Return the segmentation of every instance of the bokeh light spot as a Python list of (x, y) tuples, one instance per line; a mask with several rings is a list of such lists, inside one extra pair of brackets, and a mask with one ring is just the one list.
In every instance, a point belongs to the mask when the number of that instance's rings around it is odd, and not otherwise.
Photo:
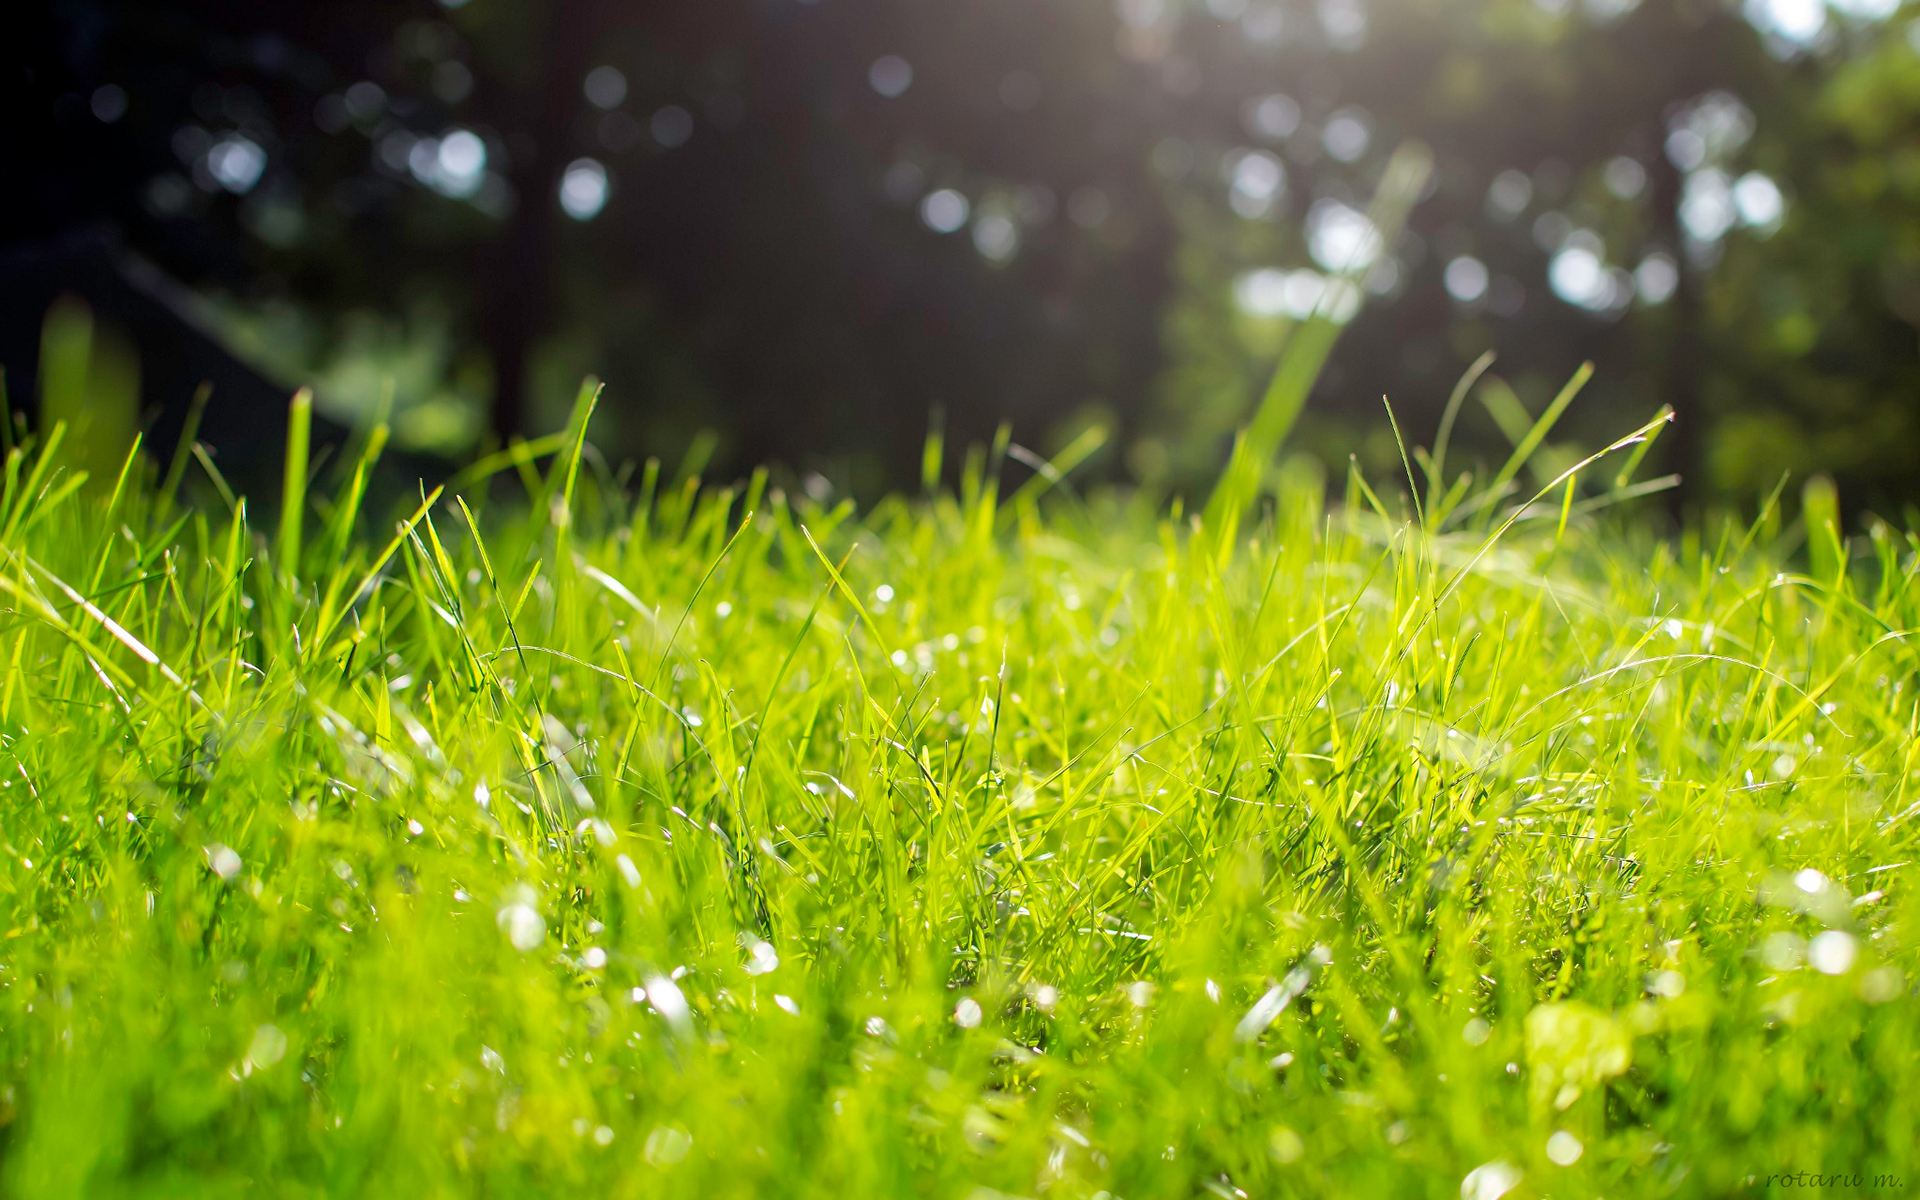
[(267, 161), (265, 152), (259, 145), (243, 134), (233, 133), (223, 137), (212, 145), (206, 156), (206, 166), (213, 179), (224, 189), (235, 194), (243, 194), (251, 190), (263, 175)]
[(1451, 297), (1462, 303), (1472, 303), (1478, 301), (1486, 294), (1489, 284), (1489, 273), (1485, 264), (1475, 257), (1463, 255), (1452, 259), (1446, 266), (1443, 273), (1444, 286)]
[(446, 181), (447, 190), (467, 195), (478, 186), (487, 163), (487, 151), (484, 141), (472, 131), (459, 128), (440, 139), (437, 155), (437, 164), (441, 177)]
[(1690, 174), (1683, 187), (1680, 209), (1681, 222), (1690, 236), (1702, 242), (1718, 241), (1732, 226), (1737, 218), (1730, 181), (1724, 171), (1708, 168)]
[(1622, 155), (1610, 159), (1603, 169), (1603, 180), (1609, 192), (1621, 200), (1635, 199), (1644, 190), (1647, 179), (1646, 171), (1639, 161), (1629, 156)]
[(685, 144), (692, 136), (694, 129), (693, 115), (681, 105), (667, 105), (656, 111), (649, 120), (649, 132), (657, 144), (664, 149), (673, 149)]
[(1358, 160), (1366, 153), (1371, 141), (1371, 125), (1364, 113), (1357, 109), (1349, 108), (1334, 113), (1329, 119), (1322, 134), (1322, 143), (1329, 155), (1340, 162), (1351, 163)]
[(596, 107), (605, 110), (611, 109), (621, 104), (627, 95), (628, 87), (625, 75), (617, 68), (610, 65), (600, 65), (588, 72), (583, 82), (583, 92), (587, 100)]
[(1499, 173), (1490, 183), (1488, 191), (1488, 205), (1495, 215), (1507, 219), (1517, 218), (1531, 203), (1534, 187), (1529, 177), (1523, 172), (1512, 168)]
[(1794, 46), (1808, 46), (1819, 37), (1826, 25), (1826, 6), (1824, 0), (1749, 0), (1743, 9), (1747, 20), (1757, 28)]
[(90, 109), (97, 120), (110, 125), (125, 115), (128, 105), (127, 95), (123, 88), (113, 84), (106, 84), (95, 89), (90, 98)]
[(910, 63), (898, 55), (888, 54), (874, 60), (868, 71), (868, 82), (875, 92), (886, 98), (896, 98), (904, 94), (913, 83), (914, 71)]
[(1263, 151), (1247, 151), (1231, 159), (1229, 203), (1235, 213), (1244, 218), (1252, 219), (1264, 216), (1271, 210), (1285, 185), (1285, 169), (1277, 158)]
[(990, 213), (980, 217), (973, 225), (972, 236), (975, 247), (983, 256), (994, 262), (1004, 262), (1012, 258), (1018, 249), (1019, 231), (1017, 224), (1007, 215), (999, 213)]
[(591, 157), (574, 160), (564, 171), (559, 189), (559, 198), (562, 209), (570, 217), (579, 221), (587, 221), (598, 215), (605, 206), (609, 193), (609, 178), (604, 165)]
[(1291, 136), (1299, 126), (1301, 115), (1299, 104), (1286, 95), (1276, 93), (1258, 98), (1249, 105), (1246, 123), (1251, 133), (1262, 138), (1276, 141)]
[(1779, 187), (1771, 178), (1761, 172), (1747, 172), (1735, 182), (1732, 189), (1732, 201), (1742, 224), (1766, 234), (1778, 229), (1784, 217), (1785, 200)]
[(923, 222), (934, 231), (943, 234), (955, 233), (967, 223), (970, 210), (970, 205), (966, 197), (954, 189), (942, 188), (928, 194), (921, 202), (920, 213)]
[(1549, 264), (1549, 284), (1560, 298), (1579, 307), (1595, 311), (1607, 308), (1611, 300), (1611, 289), (1607, 270), (1598, 248), (1586, 240), (1573, 240), (1554, 255)]
[(1330, 271), (1361, 270), (1372, 264), (1380, 252), (1378, 232), (1369, 218), (1357, 209), (1338, 201), (1322, 200), (1312, 206), (1307, 219), (1307, 239), (1310, 254), (1320, 266)]
[(1666, 254), (1655, 253), (1643, 259), (1634, 272), (1635, 289), (1643, 302), (1655, 305), (1663, 303), (1672, 296), (1678, 285), (1678, 269), (1675, 260)]

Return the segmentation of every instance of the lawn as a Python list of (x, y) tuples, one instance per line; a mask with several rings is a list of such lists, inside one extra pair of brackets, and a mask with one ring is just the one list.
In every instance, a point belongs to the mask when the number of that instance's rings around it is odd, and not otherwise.
[(952, 462), (930, 441), (924, 493), (864, 507), (750, 481), (724, 488), (671, 466), (612, 472), (586, 443), (590, 400), (566, 432), (499, 455), (392, 511), (364, 499), (379, 444), (311, 463), (297, 417), (283, 494), (245, 505), (187, 460), (78, 477), (56, 432), (7, 452), (0, 530), (0, 1193), (22, 1196), (439, 1195), (1121, 1197), (1737, 1195), (1806, 1190), (1823, 1174), (1860, 1193), (1920, 1186), (1917, 713), (1920, 541), (1879, 523), (1843, 542), (1819, 487), (1657, 537), (1632, 436), (1581, 465), (1558, 462), (1530, 436), (1503, 467), (1412, 453), (1401, 480), (1249, 467), (1258, 436), (1205, 505), (1075, 485), (1076, 446), (1043, 471), (1003, 441)]

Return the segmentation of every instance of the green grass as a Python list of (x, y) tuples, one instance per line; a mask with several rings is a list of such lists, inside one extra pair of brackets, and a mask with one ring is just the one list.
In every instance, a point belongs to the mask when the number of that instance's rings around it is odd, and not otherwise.
[(446, 1195), (1120, 1197), (1733, 1195), (1782, 1189), (1779, 1172), (1916, 1176), (1920, 810), (1917, 541), (1883, 525), (1842, 544), (1822, 497), (1811, 532), (1778, 511), (1659, 540), (1621, 517), (1640, 441), (1560, 478), (1516, 461), (1473, 477), (1411, 455), (1418, 491), (1241, 473), (1200, 518), (976, 453), (954, 492), (854, 506), (645, 472), (617, 481), (582, 450), (590, 390), (567, 433), (496, 457), (392, 519), (360, 511), (376, 451), (286, 475), (292, 520), (172, 496), (182, 473), (133, 460), (116, 483), (67, 471), (57, 435), (10, 452), (0, 502), (0, 1193), (22, 1196)]

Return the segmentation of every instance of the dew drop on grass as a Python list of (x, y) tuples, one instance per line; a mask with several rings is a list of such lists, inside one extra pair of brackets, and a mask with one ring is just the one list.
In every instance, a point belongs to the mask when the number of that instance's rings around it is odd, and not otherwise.
[(692, 1137), (686, 1130), (675, 1126), (658, 1126), (650, 1132), (644, 1143), (644, 1157), (649, 1164), (657, 1166), (672, 1166), (684, 1160), (692, 1146)]
[(1901, 993), (1902, 981), (1900, 974), (1895, 968), (1884, 966), (1865, 973), (1859, 981), (1858, 992), (1862, 1000), (1870, 1004), (1883, 1004), (1895, 999)]
[(965, 997), (958, 1002), (954, 1010), (953, 1019), (958, 1026), (965, 1029), (977, 1028), (981, 1023), (984, 1014), (979, 1003), (971, 997)]
[(608, 960), (608, 956), (606, 950), (600, 947), (591, 947), (584, 952), (581, 960), (584, 967), (590, 970), (598, 970), (604, 968)]
[(247, 1060), (255, 1068), (264, 1069), (274, 1065), (284, 1058), (288, 1045), (288, 1040), (284, 1032), (272, 1024), (263, 1024), (255, 1030), (246, 1055)]
[(1848, 933), (1837, 930), (1828, 930), (1813, 937), (1807, 946), (1807, 957), (1810, 964), (1821, 973), (1836, 976), (1846, 973), (1853, 965), (1857, 952), (1856, 940)]
[(749, 950), (747, 962), (744, 969), (748, 975), (756, 976), (768, 974), (778, 968), (780, 961), (777, 951), (770, 943), (763, 941), (755, 941)]
[(798, 1004), (789, 996), (782, 994), (775, 994), (773, 998), (775, 1005), (788, 1014), (797, 1016), (800, 1010)]
[(1496, 1160), (1481, 1165), (1468, 1172), (1462, 1181), (1460, 1189), (1462, 1200), (1499, 1200), (1517, 1187), (1522, 1178), (1522, 1172), (1513, 1165), (1503, 1161)]
[(230, 881), (238, 875), (243, 865), (240, 856), (230, 847), (217, 842), (208, 844), (204, 849), (209, 869), (222, 880)]
[(681, 989), (672, 979), (662, 976), (652, 976), (646, 980), (645, 991), (646, 998), (663, 1018), (678, 1031), (684, 1032), (690, 1029), (690, 1008)]
[(1290, 1164), (1300, 1161), (1305, 1151), (1304, 1141), (1297, 1132), (1286, 1126), (1275, 1127), (1268, 1140), (1270, 1152), (1277, 1163)]
[(545, 921), (532, 905), (524, 901), (516, 901), (503, 907), (497, 915), (497, 923), (515, 949), (525, 953), (536, 948), (545, 940), (546, 928)]
[(1475, 1017), (1467, 1021), (1462, 1030), (1462, 1038), (1468, 1045), (1477, 1046), (1485, 1044), (1491, 1033), (1491, 1025), (1481, 1017)]
[(1565, 1130), (1558, 1130), (1551, 1135), (1546, 1144), (1546, 1156), (1555, 1164), (1564, 1167), (1573, 1165), (1582, 1155), (1585, 1148), (1577, 1136)]
[(1802, 940), (1790, 932), (1777, 932), (1768, 936), (1762, 944), (1760, 950), (1762, 960), (1769, 968), (1782, 971), (1794, 969), (1801, 965), (1803, 954)]
[(1654, 974), (1648, 983), (1647, 990), (1652, 994), (1669, 998), (1676, 997), (1684, 993), (1686, 984), (1683, 976), (1674, 970), (1663, 970)]
[(641, 881), (641, 875), (637, 867), (629, 856), (623, 853), (616, 857), (616, 865), (625, 883), (631, 888), (639, 888)]

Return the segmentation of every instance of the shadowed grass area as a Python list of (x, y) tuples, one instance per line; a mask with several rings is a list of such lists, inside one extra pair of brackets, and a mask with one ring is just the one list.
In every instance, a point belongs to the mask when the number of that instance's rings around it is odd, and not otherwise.
[[(57, 436), (8, 456), (0, 527), (0, 1189), (12, 1195), (816, 1195), (825, 1196), (1730, 1195), (1785, 1171), (1915, 1174), (1916, 938), (1916, 540), (1881, 525), (1846, 551), (1817, 504), (1810, 575), (1778, 511), (1660, 541), (1612, 519), (1642, 441), (1515, 493), (1525, 456), (1476, 483), (1421, 455), (1418, 505), (1350, 478), (1341, 501), (1284, 471), (1222, 531), (1136, 496), (1079, 495), (1053, 470), (1015, 477), (1000, 452), (973, 456), (955, 493), (853, 506), (645, 473), (622, 488), (582, 457), (591, 388), (567, 434), (499, 457), (390, 524), (358, 512), (373, 454), (287, 480), (290, 520), (176, 504), (136, 459), (111, 487), (64, 471)], [(484, 472), (518, 473), (524, 496), (485, 500)]]

